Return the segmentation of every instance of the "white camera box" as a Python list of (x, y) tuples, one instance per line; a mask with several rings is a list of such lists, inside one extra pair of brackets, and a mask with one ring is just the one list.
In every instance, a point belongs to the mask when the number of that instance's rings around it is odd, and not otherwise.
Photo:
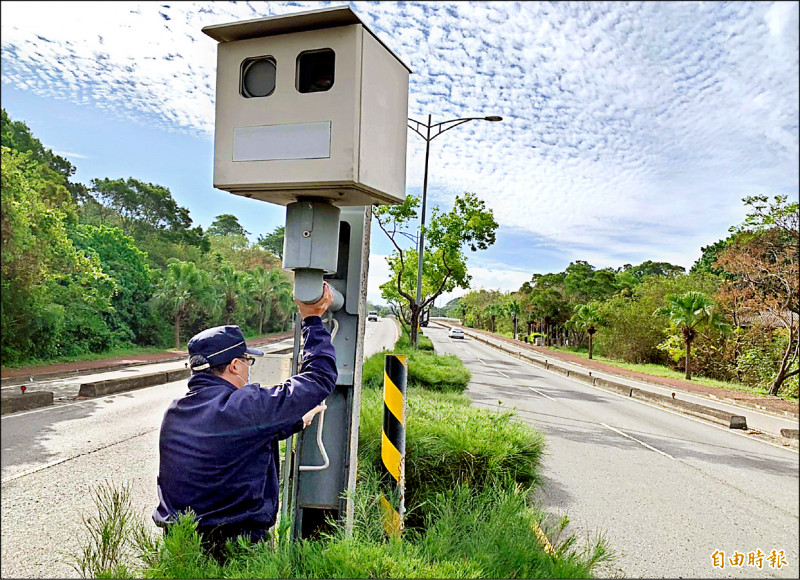
[(214, 187), (236, 194), (283, 205), (308, 197), (326, 199), (338, 206), (402, 203), (405, 198), (405, 178), (409, 68), (363, 24), (347, 6), (308, 12), (204, 27), (203, 32), (218, 41), (214, 171)]

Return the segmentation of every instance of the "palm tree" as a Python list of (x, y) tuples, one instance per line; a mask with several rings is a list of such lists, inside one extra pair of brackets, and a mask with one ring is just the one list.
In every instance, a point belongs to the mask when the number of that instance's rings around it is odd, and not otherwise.
[(225, 324), (230, 326), (240, 296), (244, 291), (244, 277), (242, 273), (235, 270), (230, 265), (225, 265), (220, 267), (219, 271), (216, 277), (217, 284), (221, 292), (220, 299), (222, 303), (225, 314)]
[(597, 332), (597, 327), (601, 322), (600, 314), (598, 309), (595, 305), (589, 304), (583, 304), (577, 306), (573, 315), (570, 319), (570, 323), (576, 328), (586, 331), (589, 336), (589, 345), (588, 358), (592, 360), (593, 352), (593, 335)]
[(248, 293), (253, 300), (259, 303), (258, 328), (259, 335), (263, 334), (264, 326), (269, 319), (274, 307), (279, 315), (290, 308), (293, 303), (291, 296), (291, 284), (283, 271), (278, 269), (268, 269), (258, 266), (249, 272), (246, 285)]
[(182, 321), (192, 309), (205, 306), (210, 297), (207, 276), (193, 263), (172, 258), (168, 262), (164, 276), (158, 284), (154, 297), (156, 303), (167, 308), (174, 324), (174, 345), (176, 349), (180, 349), (180, 329)]
[(517, 327), (519, 314), (521, 313), (521, 305), (517, 299), (510, 299), (505, 305), (504, 309), (506, 314), (512, 318), (513, 330), (513, 338), (516, 340), (518, 336)]
[(704, 293), (697, 291), (690, 291), (680, 295), (670, 295), (666, 298), (667, 304), (655, 311), (653, 315), (662, 315), (667, 317), (671, 323), (680, 328), (685, 342), (685, 379), (691, 380), (690, 363), (690, 354), (692, 341), (696, 338), (697, 331), (703, 328), (722, 328), (726, 326), (715, 311), (715, 302)]

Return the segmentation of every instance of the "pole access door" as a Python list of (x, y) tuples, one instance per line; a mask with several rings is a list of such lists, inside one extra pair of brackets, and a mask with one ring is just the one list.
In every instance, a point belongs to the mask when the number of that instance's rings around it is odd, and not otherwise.
[(344, 307), (334, 312), (330, 311), (323, 316), (323, 322), (332, 333), (337, 362), (338, 377), (335, 391), (327, 398), (320, 447), (318, 434), (320, 416), (298, 436), (292, 463), (292, 499), (291, 512), (294, 518), (293, 535), (300, 538), (310, 537), (323, 527), (328, 516), (344, 522), (349, 530), (352, 525), (353, 510), (347, 497), (351, 496), (354, 490), (360, 402), (370, 230), (371, 206), (341, 207), (339, 238), (338, 265), (335, 273), (326, 275), (324, 279), (344, 296)]

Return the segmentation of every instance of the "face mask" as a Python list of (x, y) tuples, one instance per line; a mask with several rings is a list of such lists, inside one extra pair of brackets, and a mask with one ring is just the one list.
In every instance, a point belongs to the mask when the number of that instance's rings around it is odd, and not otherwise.
[[(250, 383), (251, 377), (251, 368), (248, 362), (244, 362), (247, 366), (247, 380), (245, 381), (238, 374), (234, 376), (243, 381), (242, 387)], [(241, 359), (237, 359), (240, 360), (241, 363)]]

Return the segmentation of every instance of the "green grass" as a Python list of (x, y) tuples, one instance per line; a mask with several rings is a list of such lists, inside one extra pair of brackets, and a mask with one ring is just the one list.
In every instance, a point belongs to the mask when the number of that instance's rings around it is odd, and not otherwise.
[[(438, 494), (451, 490), (457, 485), (465, 485), (476, 491), (500, 488), (507, 481), (527, 488), (539, 482), (539, 466), (544, 447), (544, 440), (541, 434), (514, 418), (512, 412), (498, 413), (470, 406), (468, 398), (462, 394), (434, 392), (412, 387), (407, 393), (406, 448), (407, 505), (411, 513), (410, 525), (419, 525), (420, 516), (413, 514)], [(382, 391), (377, 390), (363, 390), (361, 403), (362, 407), (359, 431), (359, 461), (378, 470), (380, 463), (380, 437), (383, 415)]]
[[(694, 375), (691, 380), (686, 381), (684, 372), (674, 370), (666, 366), (649, 363), (630, 363), (593, 354), (592, 360), (619, 368), (647, 374), (654, 376), (676, 379), (686, 382), (701, 385), (738, 391), (761, 395), (769, 395), (768, 391), (763, 388), (754, 387), (731, 381), (725, 381)], [(551, 350), (573, 354), (588, 360), (588, 349), (584, 348), (560, 347), (547, 347)]]

